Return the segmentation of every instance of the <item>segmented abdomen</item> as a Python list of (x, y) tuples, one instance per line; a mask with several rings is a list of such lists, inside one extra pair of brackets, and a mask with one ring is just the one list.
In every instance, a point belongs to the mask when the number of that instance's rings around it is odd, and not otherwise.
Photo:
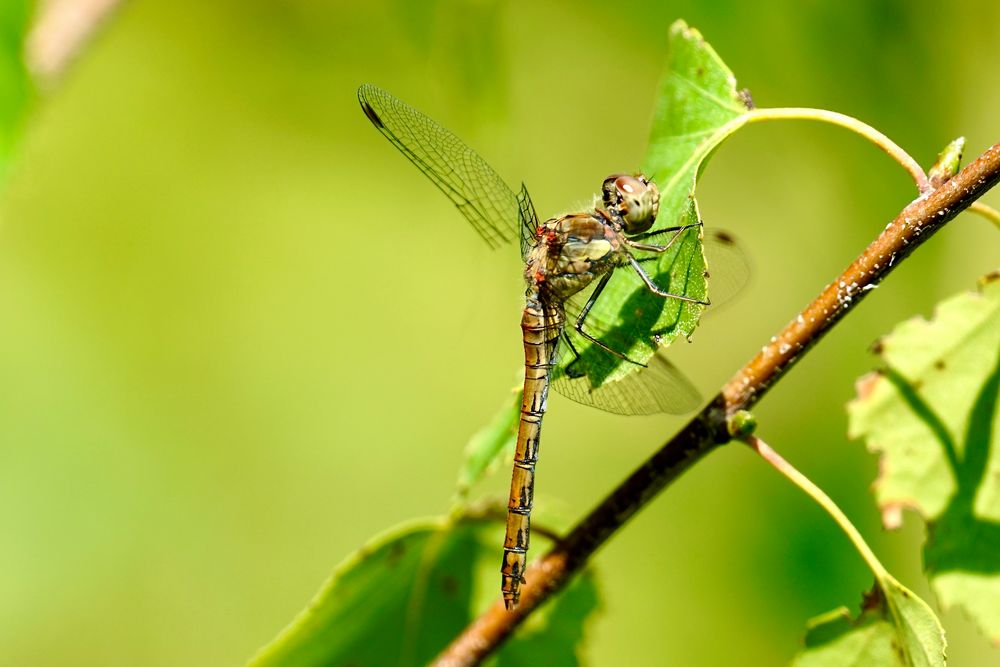
[(563, 325), (563, 312), (552, 306), (544, 307), (537, 293), (528, 295), (521, 322), (525, 355), (525, 372), (523, 396), (508, 507), (508, 514), (502, 566), (502, 594), (507, 610), (513, 609), (519, 599), (530, 535), (530, 516), (533, 500), (534, 470), (537, 461), (542, 418), (545, 412), (550, 375)]

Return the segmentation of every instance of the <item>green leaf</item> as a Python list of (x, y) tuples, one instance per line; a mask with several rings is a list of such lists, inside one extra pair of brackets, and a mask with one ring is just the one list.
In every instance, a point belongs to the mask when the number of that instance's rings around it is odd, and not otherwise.
[(389, 531), (339, 565), (312, 603), (274, 641), (259, 652), (249, 663), (255, 667), (287, 665), (297, 667), (337, 665), (367, 667), (425, 665), (471, 620), (473, 569), (480, 546), (476, 524), (455, 524), (442, 520), (420, 520)]
[(33, 91), (31, 81), (24, 62), (25, 39), (33, 3), (28, 0), (4, 0), (0, 5), (0, 180), (4, 177), (9, 169), (13, 152), (20, 136), (25, 116), (32, 98)]
[(493, 663), (497, 667), (528, 667), (539, 665), (550, 667), (574, 667), (584, 663), (580, 650), (584, 639), (586, 623), (600, 607), (599, 595), (593, 573), (585, 572), (571, 583), (552, 601), (529, 618), (515, 639), (502, 647)]
[(865, 438), (869, 450), (881, 455), (880, 476), (874, 488), (885, 526), (898, 527), (902, 508), (916, 509), (928, 523), (928, 539), (923, 553), (931, 584), (942, 605), (963, 607), (993, 642), (1000, 639), (1000, 400), (1000, 273), (984, 280), (981, 292), (958, 295), (940, 303), (931, 322), (919, 318), (902, 323), (877, 346), (886, 368), (859, 383), (859, 397), (849, 407), (851, 436)]
[[(659, 86), (648, 149), (642, 171), (657, 183), (662, 193), (656, 229), (698, 223), (699, 217), (694, 195), (697, 177), (713, 150), (744, 123), (749, 111), (745, 96), (737, 91), (735, 77), (698, 31), (679, 21), (672, 26), (665, 74)], [(704, 306), (675, 299), (663, 299), (651, 293), (631, 267), (618, 269), (587, 319), (593, 333), (609, 346), (636, 361), (646, 362), (660, 346), (668, 345), (678, 337), (692, 335)], [(637, 258), (655, 258), (643, 265), (661, 290), (705, 301), (708, 291), (700, 228), (695, 227), (681, 233), (669, 251), (657, 256), (636, 252)], [(573, 332), (573, 344), (584, 359), (582, 364), (594, 388), (635, 370), (636, 366), (607, 354)], [(647, 242), (661, 244), (671, 239), (668, 233)]]
[(931, 667), (945, 664), (945, 643), (943, 630), (927, 604), (887, 574), (864, 599), (859, 617), (854, 620), (845, 607), (811, 620), (805, 640), (805, 647), (793, 660), (792, 667), (865, 667), (874, 666)]
[[(404, 524), (381, 535), (340, 564), (308, 607), (272, 642), (260, 650), (250, 663), (253, 667), (351, 666), (355, 667), (414, 666), (427, 664), (470, 622), (478, 585), (488, 586), (487, 599), (499, 599), (499, 523), (464, 520), (426, 519)], [(576, 656), (583, 637), (584, 622), (598, 606), (597, 590), (591, 574), (585, 573), (529, 621), (500, 654), (501, 665), (538, 664), (565, 665), (578, 664)]]
[(464, 501), (471, 486), (477, 482), (505, 450), (513, 450), (516, 441), (523, 390), (519, 389), (512, 393), (512, 397), (494, 417), (490, 423), (474, 434), (467, 444), (463, 464), (459, 472), (457, 495), (460, 502)]
[(876, 585), (864, 601), (859, 621), (851, 621), (846, 611), (838, 610), (815, 620), (807, 637), (807, 650), (799, 654), (797, 665), (900, 665), (926, 667), (944, 664), (944, 633), (939, 622), (927, 604), (893, 578), (879, 561), (859, 532), (826, 493), (782, 458), (757, 436), (745, 440), (767, 461), (810, 496), (831, 515), (855, 546), (875, 575)]

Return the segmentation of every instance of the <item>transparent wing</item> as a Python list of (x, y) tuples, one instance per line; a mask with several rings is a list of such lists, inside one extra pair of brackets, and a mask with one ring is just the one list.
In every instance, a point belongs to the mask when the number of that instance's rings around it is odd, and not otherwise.
[[(619, 414), (647, 414), (661, 412), (680, 414), (695, 409), (700, 401), (699, 393), (687, 377), (659, 353), (650, 358), (647, 369), (638, 369), (617, 380), (604, 381), (595, 389), (590, 378), (601, 376), (600, 368), (606, 364), (611, 355), (595, 346), (588, 346), (578, 358), (570, 349), (563, 349), (559, 366), (554, 372), (553, 387), (562, 394), (578, 402)], [(704, 231), (703, 241), (709, 273), (709, 293), (712, 303), (706, 312), (710, 313), (734, 298), (747, 284), (750, 272), (746, 255), (732, 234), (719, 230)], [(614, 349), (629, 349), (634, 342), (635, 329), (630, 332), (621, 322), (604, 321), (591, 310), (583, 326), (586, 331)], [(589, 291), (572, 296), (564, 305), (566, 316), (566, 340), (579, 347), (582, 340), (573, 327), (589, 296)], [(658, 343), (658, 331), (643, 330), (644, 343), (654, 350)], [(617, 271), (612, 280), (629, 276), (618, 276)]]
[(535, 244), (537, 240), (536, 235), (536, 231), (539, 226), (537, 215), (532, 201), (525, 185), (522, 183), (521, 190), (517, 197), (519, 210), (520, 232), (520, 247), (522, 259), (526, 259), (529, 251)]
[(710, 313), (737, 296), (749, 283), (751, 272), (748, 258), (742, 247), (742, 243), (726, 230), (713, 229), (704, 231), (704, 247), (708, 277), (709, 294), (711, 305), (706, 312)]
[[(681, 414), (694, 410), (700, 404), (701, 398), (698, 391), (687, 377), (660, 353), (649, 359), (647, 368), (614, 381), (606, 382), (596, 388), (592, 387), (587, 376), (573, 378), (567, 372), (565, 366), (555, 369), (552, 385), (559, 393), (579, 403), (623, 415), (641, 415), (659, 413)], [(563, 357), (570, 357), (568, 366), (572, 364), (572, 351), (562, 350)]]
[(377, 86), (365, 84), (358, 89), (358, 97), (363, 110), (372, 123), (451, 200), (492, 249), (520, 238), (523, 245), (525, 204), (535, 213), (523, 185), (521, 197), (515, 194), (485, 160), (453, 134), (428, 117)]
[[(708, 283), (711, 305), (704, 311), (709, 314), (730, 301), (742, 291), (748, 283), (751, 272), (746, 254), (742, 248), (742, 244), (730, 233), (723, 230), (714, 229), (703, 231), (703, 241), (709, 275)], [(584, 330), (615, 348), (629, 349), (632, 340), (621, 340), (623, 328), (620, 322), (604, 319), (595, 310), (588, 313)], [(565, 303), (567, 328), (571, 329), (590, 296), (591, 289), (573, 295)], [(623, 270), (621, 277), (616, 273), (612, 280), (628, 279), (635, 283), (637, 289), (647, 289), (641, 283)], [(657, 332), (651, 329), (646, 337), (650, 347), (657, 344)], [(655, 260), (655, 255), (639, 259), (641, 264), (646, 260)]]

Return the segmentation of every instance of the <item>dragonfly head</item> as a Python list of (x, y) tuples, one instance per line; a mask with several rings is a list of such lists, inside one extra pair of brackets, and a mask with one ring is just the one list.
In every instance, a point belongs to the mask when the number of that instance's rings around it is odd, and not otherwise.
[(614, 174), (606, 178), (602, 186), (602, 194), (604, 206), (622, 225), (624, 232), (630, 235), (644, 232), (651, 228), (657, 216), (660, 197), (659, 191), (655, 184), (642, 175)]

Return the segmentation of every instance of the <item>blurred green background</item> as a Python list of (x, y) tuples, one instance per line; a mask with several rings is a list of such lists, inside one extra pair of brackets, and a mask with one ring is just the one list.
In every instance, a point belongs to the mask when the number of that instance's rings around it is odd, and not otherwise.
[[(1000, 4), (987, 0), (943, 8), (936, 2), (820, 3), (583, 2), (450, 0), (427, 3), (230, 0), (157, 2), (130, 1), (37, 109), (0, 202), (0, 661), (4, 665), (221, 665), (242, 663), (304, 607), (336, 562), (376, 533), (400, 521), (446, 510), (464, 442), (505, 401), (521, 358), (518, 323), (522, 290), (515, 250), (491, 253), (438, 192), (374, 130), (357, 107), (355, 89), (366, 80), (382, 85), (466, 138), (512, 183), (527, 182), (543, 217), (587, 203), (606, 173), (634, 168), (642, 154), (669, 24), (680, 16), (702, 31), (761, 106), (821, 106), (851, 114), (877, 126), (928, 166), (947, 141), (964, 133), (971, 156), (1000, 139), (1000, 88), (992, 55), (1000, 42)], [(716, 452), (659, 498), (596, 557), (605, 606), (588, 633), (591, 664), (778, 665), (796, 652), (807, 618), (842, 604), (855, 608), (872, 578), (846, 540), (807, 499), (740, 446)], [(674, 357), (708, 396), (862, 248), (915, 193), (904, 172), (876, 149), (842, 130), (805, 123), (756, 125), (741, 132), (713, 157), (699, 189), (704, 220), (742, 238), (755, 272), (741, 298), (712, 317)], [(900, 319), (921, 313), (997, 266), (997, 230), (965, 214), (918, 252), (784, 380), (757, 409), (765, 438), (838, 500), (900, 580), (929, 598), (919, 574), (923, 525), (911, 515), (900, 533), (883, 534), (868, 489), (877, 467), (860, 443), (846, 440), (844, 409), (856, 378), (874, 363), (866, 348)], [(539, 469), (538, 503), (570, 520), (580, 516), (681, 424), (681, 417), (615, 417), (552, 397)], [(955, 609), (943, 614), (955, 665), (996, 664), (997, 654)], [(503, 470), (478, 490), (500, 497), (509, 483)]]

